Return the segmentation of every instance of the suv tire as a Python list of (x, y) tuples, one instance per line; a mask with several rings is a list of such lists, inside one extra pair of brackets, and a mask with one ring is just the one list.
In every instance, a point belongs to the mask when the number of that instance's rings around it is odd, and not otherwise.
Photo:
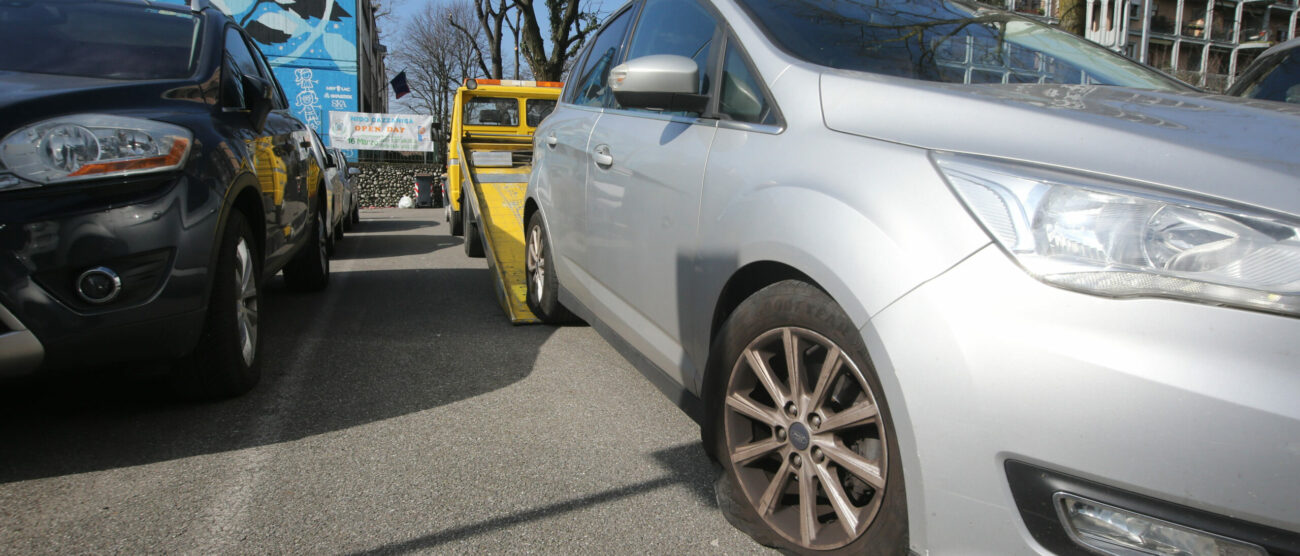
[(242, 214), (236, 210), (229, 217), (220, 247), (205, 324), (198, 344), (192, 353), (181, 360), (174, 378), (179, 391), (186, 396), (203, 399), (220, 399), (240, 395), (252, 389), (260, 381), (261, 347), (258, 318), (261, 296), (262, 260), (255, 237)]
[(319, 210), (315, 214), (309, 233), (312, 237), (306, 244), (283, 269), (286, 284), (289, 289), (301, 292), (318, 291), (328, 286), (329, 272), (328, 241), (326, 234), (328, 224), (324, 212)]
[[(706, 395), (706, 443), (711, 443), (723, 469), (716, 486), (718, 503), (728, 521), (760, 543), (794, 553), (840, 554), (901, 554), (908, 548), (906, 501), (899, 450), (880, 382), (869, 362), (861, 334), (841, 308), (822, 290), (800, 281), (782, 281), (762, 289), (741, 303), (722, 326), (715, 346), (720, 352)], [(801, 379), (792, 381), (787, 369), (793, 361)], [(857, 522), (851, 533), (844, 524)]]
[(529, 218), (525, 236), (525, 253), (526, 297), (528, 308), (545, 324), (562, 324), (574, 322), (578, 319), (558, 301), (558, 280), (554, 271), (552, 251), (546, 227), (541, 212), (534, 212)]

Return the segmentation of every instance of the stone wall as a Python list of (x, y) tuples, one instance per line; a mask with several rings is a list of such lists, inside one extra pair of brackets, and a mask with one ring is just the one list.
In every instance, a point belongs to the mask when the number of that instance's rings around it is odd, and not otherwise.
[(402, 196), (410, 196), (414, 198), (414, 174), (429, 174), (440, 175), (444, 173), (442, 166), (418, 164), (390, 163), (375, 163), (363, 162), (351, 164), (360, 170), (360, 174), (352, 178), (352, 182), (358, 189), (362, 207), (395, 207)]

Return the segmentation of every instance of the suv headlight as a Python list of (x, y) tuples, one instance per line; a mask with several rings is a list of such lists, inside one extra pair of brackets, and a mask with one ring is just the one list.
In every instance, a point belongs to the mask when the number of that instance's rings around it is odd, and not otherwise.
[(82, 114), (46, 120), (17, 130), (0, 142), (0, 162), (13, 173), (27, 180), (44, 184), (172, 170), (181, 166), (188, 155), (192, 142), (192, 133), (183, 127), (145, 119), (99, 114)]
[(1047, 283), (1092, 294), (1114, 297), (1166, 297), (1242, 307), (1294, 315), (1300, 314), (1300, 221), (1292, 217), (1216, 201), (1196, 199), (1072, 174), (936, 152), (933, 160), (956, 194), (998, 244), (1030, 274)]

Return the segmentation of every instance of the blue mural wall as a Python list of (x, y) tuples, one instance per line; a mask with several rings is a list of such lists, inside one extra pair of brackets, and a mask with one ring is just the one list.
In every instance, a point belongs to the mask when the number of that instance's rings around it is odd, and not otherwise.
[[(358, 0), (210, 0), (212, 5), (230, 15), (246, 29), (268, 59), (290, 103), (292, 112), (329, 142), (329, 111), (358, 112), (358, 78), (356, 10)], [(350, 159), (356, 160), (355, 150), (345, 151)], [(174, 3), (187, 4), (189, 0), (167, 0)]]

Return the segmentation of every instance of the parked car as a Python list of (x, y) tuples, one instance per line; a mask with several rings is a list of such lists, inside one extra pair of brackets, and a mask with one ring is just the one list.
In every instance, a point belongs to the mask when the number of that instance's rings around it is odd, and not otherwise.
[(1295, 346), (1300, 330), (1300, 115), (1293, 108), (1201, 93), (1085, 40), (987, 5), (953, 0), (637, 0), (622, 7), (590, 38), (569, 75), (559, 105), (536, 131), (534, 166), (524, 212), (529, 306), (546, 321), (585, 319), (701, 424), (704, 449), (722, 463), (716, 496), (730, 521), (762, 543), (795, 553), (912, 554), (1295, 554), (1300, 546), (1300, 376)]
[(346, 197), (343, 175), (339, 170), (333, 154), (324, 143), (316, 131), (312, 130), (311, 150), (321, 169), (321, 180), (325, 187), (326, 193), (326, 212), (328, 216), (329, 228), (327, 235), (327, 255), (333, 255), (336, 247), (336, 243), (341, 242), (345, 236), (344, 223), (347, 215), (345, 207)]
[(344, 226), (345, 230), (350, 230), (352, 226), (359, 222), (360, 195), (352, 178), (360, 173), (359, 169), (352, 167), (342, 149), (331, 146), (330, 151), (339, 171), (344, 191)]
[(324, 254), (327, 216), (317, 160), (311, 155), (312, 131), (289, 113), (289, 106), (264, 57), (236, 23), (216, 9), (193, 10), (181, 6), (52, 0), (0, 4), (0, 287), (0, 376), (11, 376), (124, 361), (175, 360), (178, 382), (189, 393), (206, 397), (232, 396), (251, 389), (259, 380), (262, 348), (258, 316), (264, 278), (283, 270), (287, 286), (299, 290), (319, 290), (328, 284), (329, 266)]
[(1241, 76), (1226, 93), (1230, 95), (1300, 104), (1300, 38), (1296, 38), (1271, 47), (1262, 53), (1242, 72)]

